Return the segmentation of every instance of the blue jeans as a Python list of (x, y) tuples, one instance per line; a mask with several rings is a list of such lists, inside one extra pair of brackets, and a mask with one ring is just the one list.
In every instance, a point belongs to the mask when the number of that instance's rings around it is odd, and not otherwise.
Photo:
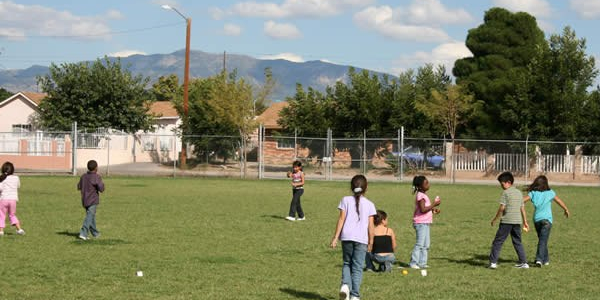
[(86, 208), (86, 216), (83, 223), (82, 227), (80, 231), (80, 236), (87, 237), (89, 232), (90, 233), (95, 237), (99, 235), (101, 233), (97, 230), (96, 226), (96, 222), (95, 217), (96, 213), (97, 205), (92, 205)]
[(410, 266), (414, 266), (425, 267), (427, 264), (428, 256), (428, 252), (430, 245), (430, 224), (412, 224), (416, 232), (416, 242), (412, 252), (411, 257)]
[(543, 263), (549, 262), (548, 243), (549, 238), (552, 226), (552, 223), (548, 220), (545, 219), (534, 223), (537, 234), (539, 239), (537, 247), (536, 257), (535, 262), (539, 261)]
[(489, 258), (490, 263), (497, 263), (499, 258), (500, 252), (503, 244), (510, 233), (513, 245), (513, 246), (518, 256), (519, 263), (527, 263), (525, 251), (521, 241), (521, 224), (508, 224), (500, 223), (500, 224), (493, 242), (492, 247)]
[(380, 255), (376, 253), (372, 253), (368, 252), (367, 251), (365, 260), (366, 266), (366, 268), (375, 271), (375, 269), (374, 262), (379, 264), (379, 268), (378, 271), (385, 272), (391, 272), (393, 263), (395, 262), (395, 257), (393, 254), (387, 255)]
[(358, 242), (350, 241), (342, 241), (343, 266), (342, 271), (342, 284), (345, 284), (349, 286), (351, 296), (360, 297), (359, 291), (362, 280), (363, 268), (363, 264), (365, 260), (365, 256), (367, 251), (367, 245)]

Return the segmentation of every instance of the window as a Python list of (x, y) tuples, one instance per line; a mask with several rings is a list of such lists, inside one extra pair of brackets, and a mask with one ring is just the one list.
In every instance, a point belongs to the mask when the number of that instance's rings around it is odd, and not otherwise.
[(32, 128), (32, 125), (30, 124), (13, 124), (12, 127), (12, 132), (18, 133), (22, 133), (31, 132)]
[(280, 149), (294, 149), (295, 147), (294, 139), (292, 138), (277, 138), (277, 148)]

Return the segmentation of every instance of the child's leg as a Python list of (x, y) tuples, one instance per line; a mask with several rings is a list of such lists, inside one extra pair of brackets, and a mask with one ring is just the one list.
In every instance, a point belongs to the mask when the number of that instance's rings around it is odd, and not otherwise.
[(8, 210), (7, 205), (7, 201), (0, 201), (0, 232), (4, 232), (5, 225), (5, 221), (7, 210)]
[(426, 246), (426, 232), (427, 228), (426, 224), (414, 224), (413, 226), (416, 232), (416, 242), (413, 249), (411, 256), (411, 260), (409, 264), (411, 267), (418, 266), (422, 260), (423, 250)]
[(304, 190), (302, 189), (298, 189), (294, 196), (297, 197), (297, 206), (296, 208), (298, 215), (299, 218), (304, 218), (304, 213), (301, 204), (301, 197), (303, 194)]
[(375, 270), (375, 267), (373, 263), (374, 255), (373, 253), (367, 252), (365, 256), (365, 263), (366, 269)]
[(12, 226), (14, 226), (18, 229), (16, 230), (21, 230), (20, 223), (16, 215), (16, 208), (17, 206), (16, 201), (5, 201), (8, 202), (8, 212), (11, 225)]
[(94, 210), (92, 216), (91, 225), (89, 229), (91, 234), (95, 237), (99, 236), (100, 232), (98, 230), (96, 226), (96, 217), (95, 219), (97, 209), (97, 205), (94, 205)]
[(351, 260), (351, 278), (352, 284), (350, 290), (350, 295), (356, 297), (360, 297), (360, 286), (362, 281), (363, 269), (364, 258), (366, 254), (367, 250), (367, 245), (356, 242), (351, 242), (353, 246), (353, 252)]
[(519, 262), (520, 264), (527, 263), (527, 261), (525, 251), (523, 246), (521, 242), (521, 225), (519, 224), (513, 224), (510, 232), (513, 245), (516, 252), (518, 256)]
[(547, 220), (542, 220), (535, 223), (535, 226), (538, 237), (538, 242), (536, 254), (536, 262), (540, 262), (545, 263), (549, 262), (548, 243), (549, 238), (552, 226), (552, 224)]
[(297, 190), (295, 189), (292, 190), (293, 194), (292, 199), (290, 205), (289, 213), (288, 215), (293, 218), (297, 217), (296, 216), (296, 211), (297, 205), (296, 203), (298, 199), (296, 198)]
[(419, 266), (421, 267), (425, 267), (427, 266), (428, 256), (428, 251), (430, 247), (430, 225), (428, 224), (424, 224), (425, 226), (425, 230), (424, 235), (425, 233), (424, 241), (424, 245), (422, 249), (421, 261), (419, 262)]
[(493, 241), (489, 258), (491, 264), (492, 263), (497, 263), (500, 253), (502, 246), (504, 242), (508, 236), (512, 227), (511, 225), (501, 223), (498, 229), (495, 237)]
[(90, 229), (92, 227), (92, 223), (95, 216), (96, 209), (96, 205), (93, 205), (86, 208), (86, 216), (83, 223), (82, 227), (80, 231), (80, 236), (83, 237), (87, 237)]
[(343, 261), (342, 272), (342, 276), (341, 285), (347, 285), (352, 290), (352, 278), (351, 280), (352, 272), (352, 259), (354, 250), (353, 246), (353, 242), (349, 241), (342, 241), (342, 251)]

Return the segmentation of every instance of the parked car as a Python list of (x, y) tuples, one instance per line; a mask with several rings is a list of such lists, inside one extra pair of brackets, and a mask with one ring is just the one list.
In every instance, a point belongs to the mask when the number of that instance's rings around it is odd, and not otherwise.
[[(421, 151), (419, 148), (410, 146), (404, 149), (402, 156), (405, 162), (411, 167), (424, 169), (427, 168), (432, 168), (437, 169), (442, 168), (445, 160), (444, 156), (438, 154), (434, 152), (429, 153)], [(401, 154), (398, 152), (393, 152), (393, 156), (397, 157)]]

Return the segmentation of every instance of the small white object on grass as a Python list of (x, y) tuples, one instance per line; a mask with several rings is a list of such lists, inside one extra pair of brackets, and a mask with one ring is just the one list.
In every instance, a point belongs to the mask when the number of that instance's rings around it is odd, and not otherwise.
[(143, 272), (141, 271), (137, 271), (137, 273), (136, 273), (138, 277), (142, 277), (143, 276)]
[(427, 270), (421, 270), (421, 275), (423, 276), (427, 276)]

